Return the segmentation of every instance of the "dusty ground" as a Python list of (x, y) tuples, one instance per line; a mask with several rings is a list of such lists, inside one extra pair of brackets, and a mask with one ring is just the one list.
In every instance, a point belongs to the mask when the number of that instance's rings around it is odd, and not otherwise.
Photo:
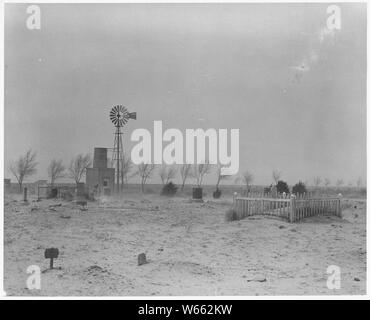
[[(121, 201), (102, 201), (89, 203), (88, 211), (81, 211), (69, 202), (45, 200), (24, 205), (14, 196), (5, 196), (4, 238), (5, 286), (6, 294), (19, 296), (40, 295), (64, 296), (97, 295), (131, 296), (148, 295), (277, 295), (365, 294), (366, 280), (366, 200), (344, 200), (343, 219), (332, 217), (311, 218), (296, 224), (261, 216), (254, 216), (241, 221), (225, 222), (224, 217), (226, 209), (230, 207), (230, 201), (209, 201), (203, 204), (191, 202), (185, 198), (164, 198), (152, 195), (142, 196), (137, 195)], [(59, 247), (60, 255), (54, 266), (62, 268), (41, 273), (41, 290), (30, 290), (26, 288), (27, 270), (28, 265), (39, 265), (42, 271), (47, 269), (49, 264), (44, 258), (44, 249), (50, 247)], [(341, 290), (329, 290), (326, 285), (327, 277), (326, 271), (329, 264), (341, 267)], [(137, 256), (144, 251), (149, 263), (137, 266)], [(49, 210), (49, 204), (60, 204), (53, 210)]]

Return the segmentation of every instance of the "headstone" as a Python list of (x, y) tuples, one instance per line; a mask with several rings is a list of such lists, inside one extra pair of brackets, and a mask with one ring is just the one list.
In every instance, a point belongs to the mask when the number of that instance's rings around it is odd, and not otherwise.
[(51, 198), (56, 198), (58, 194), (58, 189), (56, 188), (52, 188), (49, 190), (48, 188), (48, 196), (49, 200)]
[(197, 200), (201, 200), (203, 197), (202, 188), (198, 187), (194, 187), (193, 190), (193, 199)]
[(147, 263), (146, 256), (144, 253), (140, 253), (138, 256), (138, 266), (142, 265)]
[(25, 202), (29, 201), (27, 199), (27, 187), (25, 187), (23, 191), (23, 201)]

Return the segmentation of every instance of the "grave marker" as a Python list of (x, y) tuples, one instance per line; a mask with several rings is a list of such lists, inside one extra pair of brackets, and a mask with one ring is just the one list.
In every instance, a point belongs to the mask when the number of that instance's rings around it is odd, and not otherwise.
[(27, 187), (25, 187), (23, 191), (23, 201), (25, 202), (29, 201), (27, 199)]
[(59, 252), (60, 251), (56, 248), (48, 248), (46, 249), (45, 250), (44, 255), (46, 259), (50, 259), (50, 269), (53, 269), (53, 260), (56, 258), (58, 258)]
[(144, 253), (140, 253), (138, 256), (138, 266), (142, 265), (147, 263), (146, 256)]

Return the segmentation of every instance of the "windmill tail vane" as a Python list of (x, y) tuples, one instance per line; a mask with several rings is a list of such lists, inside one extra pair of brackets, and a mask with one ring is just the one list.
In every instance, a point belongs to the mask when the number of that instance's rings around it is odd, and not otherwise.
[(137, 119), (137, 115), (136, 112), (132, 112), (128, 114), (130, 119), (132, 119), (136, 120)]

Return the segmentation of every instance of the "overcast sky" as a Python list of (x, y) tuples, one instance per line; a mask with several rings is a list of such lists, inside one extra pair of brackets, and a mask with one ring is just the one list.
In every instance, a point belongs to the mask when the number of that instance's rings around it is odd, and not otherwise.
[[(146, 128), (153, 132), (153, 120), (162, 120), (164, 128), (217, 128), (240, 128), (240, 172), (248, 170), (254, 174), (256, 184), (268, 184), (272, 182), (271, 172), (275, 168), (283, 172), (282, 178), (290, 184), (318, 176), (355, 182), (359, 176), (366, 180), (366, 6), (362, 4), (341, 4), (342, 29), (330, 33), (326, 28), (327, 4), (159, 4), (41, 4), (41, 30), (27, 30), (26, 25), (26, 4), (5, 4), (5, 167), (30, 147), (38, 152), (38, 173), (31, 180), (47, 178), (47, 165), (52, 158), (61, 158), (67, 163), (77, 153), (92, 153), (94, 147), (112, 147), (114, 128), (108, 117), (112, 105), (122, 104), (138, 114), (137, 122), (132, 120), (124, 127), (126, 151), (131, 149), (130, 134), (134, 128)], [(213, 183), (215, 177), (209, 176), (205, 183)], [(6, 169), (5, 177), (12, 177)]]

